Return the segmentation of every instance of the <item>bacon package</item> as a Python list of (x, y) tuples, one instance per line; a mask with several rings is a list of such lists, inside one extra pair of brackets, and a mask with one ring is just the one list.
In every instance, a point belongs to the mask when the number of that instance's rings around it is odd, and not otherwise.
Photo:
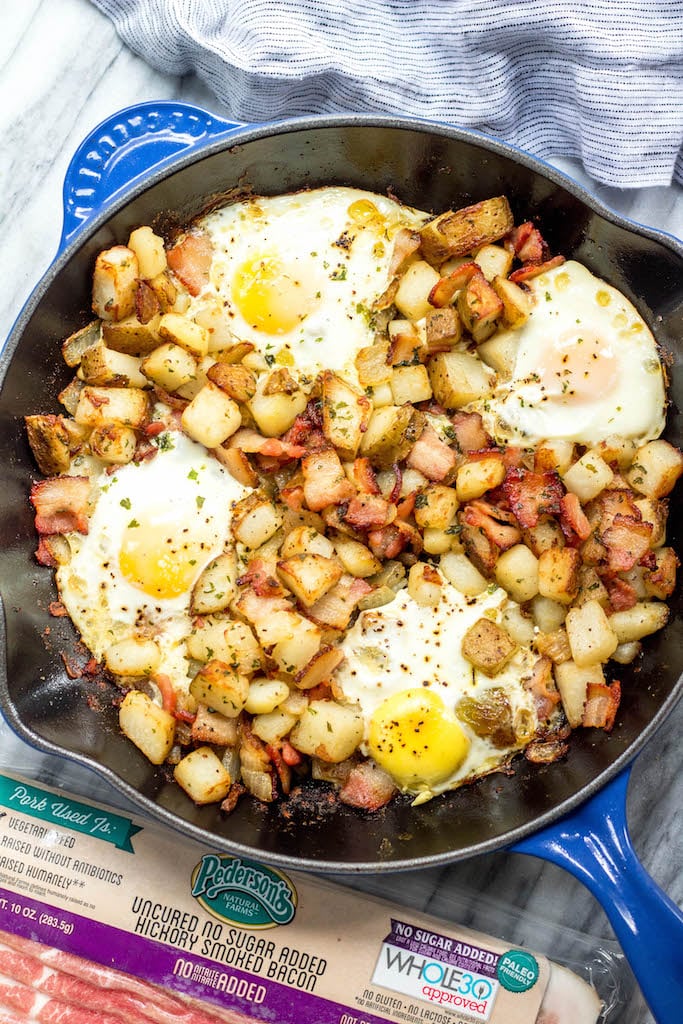
[(628, 986), (624, 964), (614, 945), (563, 930), (565, 950), (547, 949), (549, 955), (390, 903), (355, 890), (199, 846), (124, 813), (11, 774), (0, 774), (0, 1024), (253, 1024), (476, 1024), (592, 1024), (617, 1021)]

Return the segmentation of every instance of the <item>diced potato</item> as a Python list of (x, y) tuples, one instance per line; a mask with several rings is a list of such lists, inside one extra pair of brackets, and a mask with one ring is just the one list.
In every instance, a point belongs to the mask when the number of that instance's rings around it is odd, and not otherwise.
[(240, 364), (229, 364), (218, 362), (211, 365), (207, 372), (207, 378), (228, 394), (234, 401), (246, 403), (253, 397), (256, 391), (256, 379), (251, 370)]
[(650, 541), (651, 547), (655, 549), (660, 547), (666, 542), (666, 531), (667, 513), (666, 502), (656, 499), (644, 497), (635, 500), (634, 504), (640, 512), (643, 522), (650, 524), (652, 528)]
[(537, 557), (550, 548), (561, 548), (565, 546), (565, 538), (559, 523), (553, 519), (538, 522), (536, 526), (527, 528), (522, 531), (524, 541)]
[(620, 643), (612, 656), (612, 660), (620, 664), (630, 664), (638, 657), (643, 647), (639, 641), (628, 641), (630, 642)]
[(259, 486), (259, 477), (245, 453), (236, 447), (230, 447), (230, 439), (213, 449), (213, 454), (235, 479), (246, 487), (255, 488)]
[(637, 447), (636, 442), (629, 438), (620, 437), (615, 435), (611, 435), (604, 439), (597, 445), (596, 450), (604, 460), (608, 463), (616, 462), (620, 470), (624, 470), (630, 466), (634, 459)]
[(497, 277), (506, 278), (511, 271), (513, 260), (513, 254), (500, 245), (485, 244), (477, 251), (474, 260), (479, 266), (488, 282), (493, 282)]
[(191, 608), (193, 615), (205, 615), (220, 611), (228, 607), (237, 593), (237, 560), (235, 551), (231, 549), (220, 554), (209, 563), (202, 572), (193, 589)]
[(460, 292), (458, 296), (457, 306), (460, 317), (464, 326), (472, 335), (475, 342), (480, 343), (486, 340), (494, 333), (497, 323), (503, 312), (503, 304), (496, 292), (486, 280), (482, 274), (476, 274)]
[(168, 756), (174, 743), (175, 731), (175, 720), (173, 716), (158, 705), (147, 694), (137, 690), (131, 690), (125, 696), (119, 710), (119, 724), (124, 735), (136, 745), (152, 764), (161, 765)]
[(149, 407), (149, 395), (139, 388), (99, 387), (86, 385), (81, 389), (74, 418), (80, 425), (92, 427), (103, 427), (115, 423), (134, 428), (141, 427), (148, 417)]
[(429, 362), (428, 371), (435, 398), (444, 408), (451, 409), (459, 408), (489, 393), (493, 385), (493, 374), (476, 356), (466, 352), (453, 351), (434, 355)]
[(374, 410), (360, 444), (360, 454), (369, 457), (375, 465), (388, 469), (395, 463), (404, 459), (421, 434), (424, 424), (424, 415), (410, 406), (389, 405)]
[(564, 710), (570, 726), (575, 728), (581, 725), (589, 684), (605, 684), (605, 679), (601, 664), (597, 663), (590, 666), (579, 666), (573, 661), (567, 661), (555, 665), (554, 670), (555, 681), (561, 697)]
[(344, 659), (344, 653), (339, 647), (329, 645), (320, 648), (311, 659), (296, 675), (294, 680), (297, 687), (302, 690), (309, 689), (330, 678), (333, 672)]
[(579, 588), (574, 603), (578, 606), (585, 604), (588, 600), (597, 600), (601, 606), (606, 607), (609, 603), (609, 596), (606, 588), (604, 584), (593, 567), (588, 565), (582, 565), (579, 570), (578, 578), (579, 582)]
[(423, 542), (425, 554), (441, 555), (452, 550), (459, 550), (461, 546), (459, 540), (456, 535), (449, 530), (445, 530), (432, 528), (425, 528), (423, 531)]
[(250, 714), (255, 715), (268, 714), (276, 709), (289, 696), (290, 690), (288, 685), (283, 680), (260, 677), (251, 680), (249, 691), (245, 705), (245, 710)]
[(312, 605), (337, 583), (343, 572), (341, 565), (335, 560), (316, 553), (302, 553), (277, 562), (278, 576), (285, 586), (306, 606)]
[(70, 335), (62, 344), (62, 355), (65, 362), (68, 366), (73, 368), (78, 366), (86, 349), (100, 340), (101, 336), (101, 325), (99, 320), (95, 320)]
[(418, 260), (409, 266), (401, 279), (394, 299), (394, 303), (403, 316), (410, 320), (416, 321), (426, 316), (432, 308), (428, 298), (431, 290), (439, 280), (439, 274), (426, 261)]
[(451, 552), (442, 556), (439, 565), (443, 574), (452, 585), (467, 597), (476, 597), (487, 589), (489, 582), (463, 553)]
[(506, 277), (501, 275), (492, 280), (492, 286), (502, 303), (502, 320), (511, 332), (518, 329), (528, 320), (532, 306), (530, 296), (517, 284), (506, 279)]
[(391, 385), (393, 400), (396, 405), (402, 405), (408, 402), (415, 404), (429, 400), (432, 396), (432, 389), (427, 370), (425, 366), (421, 364), (395, 367), (392, 374)]
[(295, 748), (303, 753), (331, 763), (339, 763), (347, 759), (357, 748), (363, 737), (363, 719), (359, 712), (334, 701), (312, 701), (291, 730), (290, 741)]
[(460, 341), (462, 333), (462, 324), (457, 310), (451, 305), (440, 309), (433, 309), (427, 314), (425, 328), (427, 353), (431, 354), (446, 347), (452, 347)]
[(454, 488), (442, 484), (432, 483), (423, 487), (416, 498), (414, 512), (416, 524), (422, 529), (431, 528), (439, 530), (446, 530), (452, 523), (459, 506), (458, 499)]
[(477, 669), (489, 676), (494, 676), (502, 670), (516, 651), (517, 647), (508, 634), (502, 627), (489, 619), (482, 617), (473, 624), (465, 633), (462, 640), (462, 655)]
[(371, 393), (369, 396), (373, 408), (377, 409), (393, 404), (393, 394), (390, 383), (384, 383), (368, 389)]
[(668, 606), (657, 601), (637, 602), (631, 609), (613, 613), (609, 618), (609, 623), (616, 636), (618, 643), (622, 644), (641, 639), (663, 628), (668, 620), (669, 614)]
[(514, 600), (521, 604), (533, 598), (539, 591), (539, 561), (525, 544), (518, 544), (508, 549), (499, 556), (495, 566), (495, 577), (499, 585), (503, 587)]
[(109, 349), (101, 340), (87, 348), (82, 357), (78, 375), (86, 384), (97, 385), (104, 385), (129, 386), (141, 388), (147, 387), (147, 381), (141, 371), (141, 360), (134, 356)]
[(587, 602), (580, 607), (569, 608), (565, 622), (567, 634), (574, 662), (580, 667), (585, 668), (605, 661), (614, 653), (619, 641), (617, 635), (600, 604), (594, 600)]
[(146, 323), (142, 323), (135, 315), (130, 315), (117, 322), (102, 322), (102, 338), (108, 348), (126, 354), (140, 356), (146, 355), (152, 351), (160, 344), (159, 330), (160, 318), (159, 314), (153, 317)]
[(161, 318), (159, 325), (159, 335), (161, 339), (181, 346), (196, 357), (206, 356), (208, 352), (208, 332), (198, 324), (184, 316), (177, 313), (166, 313)]
[(117, 675), (132, 676), (148, 676), (156, 672), (159, 667), (161, 658), (161, 652), (156, 642), (150, 639), (132, 637), (117, 642), (109, 646), (105, 652), (105, 662), (109, 671)]
[(282, 708), (277, 708), (268, 713), (258, 714), (253, 720), (251, 726), (253, 733), (265, 743), (273, 744), (288, 734), (297, 721), (297, 717)]
[(349, 537), (338, 535), (334, 541), (334, 547), (338, 558), (346, 572), (358, 578), (366, 578), (380, 571), (382, 564), (374, 555), (367, 546)]
[(514, 226), (514, 220), (506, 196), (491, 198), (454, 212), (449, 210), (426, 224), (420, 231), (422, 242), (422, 250), (427, 260), (434, 265), (439, 265), (449, 258), (463, 256), (484, 245), (496, 242), (508, 234)]
[(282, 512), (267, 498), (256, 493), (249, 495), (234, 505), (232, 519), (232, 533), (236, 540), (252, 550), (260, 547), (276, 534), (282, 523)]
[(376, 388), (390, 381), (392, 372), (388, 351), (389, 347), (388, 341), (377, 340), (373, 345), (365, 347), (359, 350), (355, 358), (355, 364), (361, 386), (365, 388)]
[(512, 604), (503, 610), (501, 621), (501, 625), (506, 632), (515, 643), (522, 646), (531, 647), (535, 636), (535, 631), (533, 619), (529, 618), (516, 604)]
[(58, 400), (65, 408), (69, 415), (74, 416), (76, 412), (81, 392), (85, 386), (81, 380), (75, 376), (58, 395)]
[(323, 432), (328, 441), (333, 445), (342, 459), (351, 459), (355, 457), (371, 413), (371, 404), (367, 396), (359, 394), (342, 379), (330, 371), (324, 371), (322, 375), (322, 394)]
[(194, 440), (208, 448), (214, 448), (221, 444), (239, 428), (242, 422), (239, 406), (213, 383), (208, 382), (192, 400), (182, 413), (181, 424), (185, 432)]
[(178, 290), (171, 278), (168, 271), (164, 271), (147, 282), (155, 293), (161, 312), (179, 311), (176, 307), (178, 300)]
[(457, 471), (456, 484), (456, 494), (459, 502), (464, 503), (482, 496), (485, 492), (502, 484), (506, 474), (506, 470), (502, 454), (498, 453), (494, 453), (463, 463)]
[(108, 426), (96, 428), (91, 431), (88, 441), (91, 452), (104, 462), (112, 465), (124, 465), (132, 461), (137, 445), (137, 435), (132, 428), (118, 424), (112, 424)]
[(439, 573), (431, 564), (423, 562), (416, 562), (410, 569), (408, 575), (408, 593), (417, 604), (424, 606), (434, 607), (440, 602), (443, 591), (443, 580)]
[(492, 337), (478, 345), (477, 354), (481, 360), (506, 379), (512, 377), (515, 365), (519, 343), (518, 337), (510, 330), (496, 332)]
[(194, 750), (180, 760), (174, 769), (174, 779), (195, 803), (202, 805), (221, 801), (226, 797), (233, 780), (222, 762), (210, 747), (203, 746)]
[(567, 489), (577, 495), (581, 502), (585, 503), (593, 499), (612, 482), (614, 474), (609, 465), (594, 451), (588, 451), (571, 466), (563, 475), (563, 481)]
[(134, 252), (125, 246), (119, 245), (99, 253), (96, 260), (93, 278), (92, 305), (93, 311), (104, 321), (118, 321), (134, 312), (136, 284), (139, 276), (138, 260)]
[(242, 675), (249, 674), (261, 668), (263, 661), (263, 655), (260, 647), (249, 626), (244, 622), (217, 615), (203, 617), (195, 623), (194, 627), (187, 639), (187, 650), (190, 657), (199, 662), (208, 662), (215, 658), (226, 663)]
[(203, 665), (190, 684), (189, 691), (195, 699), (229, 718), (236, 718), (244, 708), (249, 692), (249, 682), (246, 676), (240, 674), (230, 665), (215, 658)]
[(570, 604), (575, 598), (578, 591), (579, 579), (578, 575), (581, 562), (580, 553), (573, 548), (552, 546), (546, 549), (540, 554), (538, 566), (538, 586), (540, 594), (545, 597), (563, 604)]
[(143, 360), (140, 369), (144, 375), (165, 390), (169, 392), (174, 392), (195, 378), (197, 370), (197, 363), (193, 355), (181, 346), (169, 342), (158, 346)]
[(535, 470), (541, 472), (556, 470), (560, 475), (566, 474), (574, 459), (574, 443), (564, 439), (545, 440), (537, 448), (535, 454)]
[(563, 604), (545, 596), (539, 593), (532, 601), (531, 611), (535, 622), (541, 632), (548, 633), (552, 633), (564, 623), (566, 616), (567, 609)]
[(677, 570), (680, 563), (673, 548), (667, 547), (662, 547), (655, 552), (656, 565), (653, 570), (645, 572), (643, 577), (644, 585), (644, 596), (665, 600), (673, 594), (675, 587)]
[(310, 553), (321, 555), (329, 559), (335, 555), (335, 546), (330, 539), (311, 526), (301, 524), (293, 528), (285, 537), (280, 549), (281, 558), (290, 558), (296, 555)]
[(426, 353), (426, 337), (421, 321), (419, 326), (411, 321), (402, 319), (397, 319), (389, 322), (387, 329), (390, 343), (387, 358), (392, 367), (417, 363)]
[(275, 644), (271, 653), (272, 658), (283, 672), (295, 675), (309, 663), (319, 649), (322, 641), (322, 630), (308, 619), (293, 612), (288, 614), (289, 627), (286, 635)]
[(660, 498), (668, 495), (683, 472), (683, 453), (662, 438), (649, 442), (636, 451), (631, 469), (627, 476), (629, 482), (634, 489), (649, 498)]
[(279, 436), (287, 431), (292, 425), (297, 416), (305, 410), (308, 400), (306, 394), (301, 390), (297, 390), (290, 394), (283, 392), (266, 394), (264, 389), (267, 385), (267, 378), (263, 377), (258, 382), (256, 393), (248, 404), (249, 409), (255, 420), (258, 430), (267, 437)]
[(128, 248), (134, 252), (138, 262), (139, 276), (144, 279), (152, 279), (163, 273), (167, 267), (167, 261), (163, 238), (153, 232), (152, 228), (148, 226), (143, 226), (131, 232), (128, 242)]
[(30, 446), (40, 470), (44, 475), (49, 476), (67, 472), (71, 463), (71, 453), (70, 434), (63, 417), (54, 415), (34, 415), (24, 417)]

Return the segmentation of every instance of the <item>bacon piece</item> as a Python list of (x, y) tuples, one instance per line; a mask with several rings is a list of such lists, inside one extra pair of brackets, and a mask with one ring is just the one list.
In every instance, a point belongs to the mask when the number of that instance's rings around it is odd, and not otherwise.
[(193, 296), (198, 295), (209, 282), (209, 277), (213, 254), (213, 249), (210, 237), (205, 231), (194, 231), (187, 234), (167, 252), (168, 265), (176, 276)]
[(225, 814), (229, 814), (234, 811), (241, 796), (247, 792), (246, 787), (238, 782), (231, 784), (227, 795), (221, 803), (220, 808)]
[(481, 415), (477, 413), (455, 412), (451, 418), (455, 434), (457, 448), (462, 452), (466, 452), (482, 450), (490, 446), (491, 440), (484, 427)]
[(368, 811), (375, 811), (386, 805), (397, 792), (395, 784), (388, 774), (371, 760), (356, 765), (352, 768), (345, 783), (339, 793), (339, 798), (342, 803)]
[(288, 594), (279, 581), (272, 573), (264, 560), (260, 558), (252, 558), (247, 565), (246, 570), (237, 580), (237, 586), (249, 586), (258, 597), (269, 598), (283, 598)]
[(159, 299), (155, 291), (147, 281), (143, 280), (138, 280), (135, 295), (135, 308), (137, 319), (143, 324), (149, 323), (160, 311), (160, 306)]
[(353, 480), (358, 490), (369, 494), (378, 495), (381, 493), (376, 477), (375, 472), (369, 459), (365, 457), (359, 457), (354, 460), (353, 467)]
[(156, 437), (167, 430), (168, 430), (168, 425), (161, 420), (156, 420), (145, 425), (143, 429), (146, 436), (150, 438)]
[(380, 495), (370, 494), (360, 494), (351, 499), (344, 515), (345, 522), (355, 529), (362, 531), (380, 529), (392, 523), (396, 518), (396, 507)]
[[(525, 749), (525, 758), (532, 763), (539, 764), (553, 763), (567, 754), (570, 745), (564, 740), (557, 738), (550, 740), (536, 740), (531, 742)], [(547, 1020), (547, 1024), (551, 1024), (550, 1020)]]
[(528, 264), (513, 272), (508, 279), (514, 283), (520, 284), (561, 265), (565, 262), (565, 256), (558, 255), (538, 264)]
[(30, 499), (36, 511), (35, 528), (39, 534), (62, 534), (76, 531), (84, 534), (88, 534), (88, 520), (86, 512), (90, 491), (90, 482), (87, 477), (59, 476), (36, 482), (31, 488)]
[(286, 739), (282, 743), (281, 754), (285, 763), (291, 767), (297, 766), (303, 763), (303, 757)]
[(170, 676), (164, 673), (156, 673), (150, 677), (152, 682), (157, 686), (161, 694), (162, 700), (162, 706), (168, 713), (173, 715), (176, 709), (177, 695)]
[(346, 629), (357, 606), (362, 597), (371, 592), (373, 588), (366, 580), (344, 574), (337, 584), (307, 610), (307, 616), (320, 626), (328, 626), (334, 629)]
[(393, 249), (388, 271), (389, 277), (392, 278), (400, 272), (408, 258), (413, 255), (421, 245), (421, 237), (418, 232), (414, 232), (408, 228), (401, 228), (395, 237)]
[(462, 521), (469, 526), (481, 530), (499, 551), (504, 551), (518, 543), (521, 539), (521, 533), (514, 515), (480, 499), (476, 499), (466, 504), (462, 511)]
[(502, 487), (511, 508), (522, 528), (530, 528), (536, 526), (543, 517), (559, 515), (561, 508), (561, 500), (564, 490), (558, 474), (554, 471), (537, 473), (521, 468), (509, 470), (503, 483)]
[(456, 455), (452, 448), (443, 441), (432, 427), (427, 425), (409, 453), (406, 461), (408, 466), (421, 472), (429, 479), (436, 482), (443, 482), (453, 471), (456, 464)]
[(580, 502), (577, 496), (571, 492), (567, 492), (560, 500), (560, 525), (565, 536), (570, 544), (576, 537), (580, 541), (586, 541), (592, 531), (591, 525), (581, 506)]
[(611, 685), (589, 682), (587, 689), (587, 696), (581, 723), (584, 727), (595, 728), (601, 728), (608, 732), (612, 729), (621, 698), (621, 685), (619, 681), (614, 681)]
[(266, 750), (273, 765), (279, 780), (282, 791), (285, 795), (289, 794), (291, 786), (291, 777), (292, 775), (290, 766), (286, 763), (282, 756), (280, 749), (274, 744), (266, 744)]
[(339, 457), (333, 448), (303, 457), (301, 464), (304, 481), (304, 493), (306, 502), (310, 511), (319, 511), (329, 505), (350, 501), (356, 494), (356, 489), (346, 476)]
[(59, 563), (55, 555), (51, 545), (51, 535), (39, 536), (38, 548), (35, 553), (36, 560), (41, 565), (52, 568), (56, 568)]
[(626, 581), (616, 577), (614, 578), (605, 578), (603, 581), (607, 589), (611, 606), (614, 611), (618, 611), (627, 610), (632, 607), (637, 603), (638, 599), (637, 593), (633, 586)]
[(296, 512), (301, 511), (304, 505), (305, 499), (304, 489), (302, 483), (290, 481), (291, 482), (280, 490), (279, 498), (287, 507)]
[(67, 617), (69, 613), (61, 601), (51, 601), (48, 607), (49, 614), (54, 617)]
[(540, 721), (546, 721), (560, 700), (560, 695), (555, 684), (552, 669), (552, 661), (547, 657), (541, 657), (535, 666), (530, 677), (523, 681), (524, 688), (532, 694), (537, 714)]
[(250, 454), (259, 454), (279, 460), (289, 460), (301, 458), (307, 453), (307, 449), (302, 445), (293, 443), (280, 438), (262, 436), (256, 431), (249, 428), (240, 428), (230, 439), (229, 446)]
[(448, 274), (438, 280), (430, 291), (428, 298), (429, 303), (436, 308), (445, 307), (451, 303), (456, 293), (468, 284), (473, 277), (481, 275), (481, 269), (478, 264), (472, 261), (462, 264)]
[(526, 455), (524, 449), (514, 446), (506, 446), (503, 451), (503, 458), (506, 469), (516, 469), (525, 468), (525, 461)]
[(652, 523), (640, 521), (635, 516), (616, 514), (611, 525), (602, 531), (601, 539), (607, 550), (606, 568), (610, 572), (630, 571), (649, 552), (652, 529)]
[(530, 221), (520, 225), (512, 231), (511, 239), (515, 254), (523, 264), (531, 263), (536, 264), (541, 263), (546, 255), (548, 248), (539, 231)]
[(416, 502), (417, 492), (413, 491), (397, 504), (396, 508), (397, 514), (397, 519), (406, 520), (412, 515)]

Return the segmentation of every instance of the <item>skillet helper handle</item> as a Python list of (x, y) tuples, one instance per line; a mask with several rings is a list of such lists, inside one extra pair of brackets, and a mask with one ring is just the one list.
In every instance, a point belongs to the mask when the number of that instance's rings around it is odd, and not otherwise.
[(231, 133), (243, 125), (225, 120), (202, 109), (182, 102), (161, 101), (135, 104), (112, 115), (93, 129), (77, 149), (66, 172), (63, 191), (64, 221), (58, 252), (62, 251), (82, 226), (109, 204), (119, 192), (153, 170), (160, 168), (183, 151), (202, 147), (217, 138)]
[(658, 1024), (680, 1024), (683, 1012), (683, 913), (644, 870), (633, 849), (626, 821), (626, 794), (631, 769), (627, 769), (578, 809), (540, 832), (517, 843), (511, 850), (546, 859), (568, 870), (592, 892), (602, 905), (637, 979), (646, 1000)]

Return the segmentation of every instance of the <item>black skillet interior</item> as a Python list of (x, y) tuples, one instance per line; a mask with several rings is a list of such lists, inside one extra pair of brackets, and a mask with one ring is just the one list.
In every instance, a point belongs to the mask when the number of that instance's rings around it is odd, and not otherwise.
[[(505, 192), (518, 220), (537, 219), (553, 251), (577, 258), (632, 299), (671, 358), (671, 407), (667, 437), (682, 445), (683, 248), (649, 231), (635, 232), (616, 217), (595, 212), (578, 186), (563, 187), (560, 175), (503, 146), (458, 130), (367, 118), (333, 118), (249, 131), (239, 144), (213, 144), (202, 158), (185, 157), (177, 171), (156, 177), (110, 217), (100, 216), (47, 274), (18, 322), (5, 354), (6, 375), (0, 398), (0, 460), (4, 470), (0, 503), (0, 577), (5, 619), (7, 661), (0, 684), (3, 711), (17, 732), (32, 745), (85, 762), (166, 824), (220, 847), (287, 865), (339, 871), (380, 870), (453, 860), (505, 845), (579, 803), (632, 757), (674, 703), (683, 666), (681, 596), (675, 597), (668, 629), (648, 641), (644, 661), (620, 671), (624, 695), (618, 723), (611, 735), (593, 730), (574, 735), (568, 759), (550, 766), (533, 766), (519, 759), (513, 776), (496, 775), (416, 809), (400, 799), (371, 817), (312, 798), (305, 790), (289, 803), (266, 806), (245, 799), (228, 818), (215, 807), (198, 808), (119, 734), (107, 687), (68, 677), (60, 653), (74, 650), (75, 634), (68, 620), (51, 618), (46, 609), (55, 596), (51, 571), (37, 566), (32, 556), (36, 542), (27, 491), (37, 475), (21, 422), (24, 413), (59, 411), (55, 396), (69, 377), (59, 355), (60, 340), (88, 319), (90, 277), (95, 254), (142, 223), (190, 219), (214, 196), (246, 185), (266, 195), (334, 182), (394, 193), (400, 200), (424, 209), (444, 210)], [(673, 501), (671, 541), (680, 541), (680, 497)]]

